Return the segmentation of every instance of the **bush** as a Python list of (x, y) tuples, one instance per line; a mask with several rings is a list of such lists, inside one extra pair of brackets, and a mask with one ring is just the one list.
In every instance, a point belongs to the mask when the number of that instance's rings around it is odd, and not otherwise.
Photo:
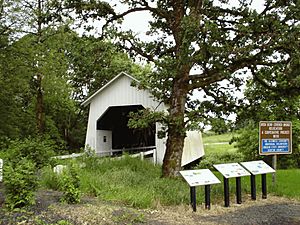
[(60, 183), (61, 183), (60, 187), (63, 192), (62, 201), (67, 203), (70, 204), (78, 203), (80, 202), (81, 192), (79, 188), (80, 188), (80, 179), (78, 169), (78, 168), (75, 163), (71, 164), (67, 170), (64, 170), (60, 178)]
[(45, 139), (41, 137), (36, 137), (38, 138), (33, 138), (21, 140), (15, 140), (10, 142), (9, 146), (6, 150), (6, 154), (5, 156), (8, 161), (13, 162), (17, 164), (20, 158), (26, 158), (31, 160), (36, 163), (36, 168), (41, 168), (46, 165), (50, 162), (50, 157), (54, 155), (54, 151), (55, 147), (54, 143), (51, 140)]
[(53, 172), (53, 170), (51, 166), (46, 166), (42, 168), (41, 173), (41, 177), (40, 184), (41, 186), (47, 188), (45, 189), (60, 190), (60, 184), (62, 183), (60, 180), (60, 175), (57, 174)]
[(244, 158), (242, 154), (240, 153), (235, 152), (235, 153), (230, 152), (226, 152), (224, 153), (212, 153), (204, 156), (201, 160), (197, 168), (203, 168), (214, 169), (213, 165), (216, 164), (231, 163), (236, 162), (240, 162), (244, 161)]
[(30, 160), (26, 158), (22, 158), (19, 162), (15, 164), (11, 162), (6, 162), (4, 165), (4, 176), (5, 197), (5, 201), (6, 205), (9, 209), (20, 208), (31, 205), (35, 203), (34, 192), (36, 191), (38, 183), (35, 164)]
[[(263, 156), (259, 155), (259, 126), (258, 128), (259, 123), (249, 122), (244, 128), (239, 131), (239, 136), (233, 139), (236, 143), (235, 147), (238, 147), (238, 152), (243, 155), (245, 161), (248, 161), (262, 159), (270, 164), (271, 164), (272, 160), (272, 155), (268, 156)], [(293, 153), (290, 155), (278, 155), (277, 168), (283, 169), (292, 168), (296, 168), (300, 166), (299, 138), (300, 130), (300, 122), (296, 120), (292, 121), (293, 127), (292, 126), (293, 131), (292, 144), (293, 144), (292, 149)]]
[(243, 154), (244, 158), (244, 160), (248, 161), (262, 159), (263, 157), (259, 155), (259, 132), (258, 123), (250, 122), (249, 122), (247, 126), (239, 131), (239, 133), (238, 137), (232, 139), (237, 142), (236, 143), (235, 147), (237, 147), (239, 153)]

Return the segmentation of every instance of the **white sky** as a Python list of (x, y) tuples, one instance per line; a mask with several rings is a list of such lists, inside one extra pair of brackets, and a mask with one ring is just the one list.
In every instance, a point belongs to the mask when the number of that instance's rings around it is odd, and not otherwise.
[[(125, 30), (131, 30), (138, 35), (138, 37), (142, 39), (143, 40), (151, 40), (152, 37), (146, 35), (146, 33), (149, 29), (149, 22), (151, 19), (151, 15), (150, 13), (146, 11), (141, 11), (143, 12), (136, 12), (126, 16), (122, 25), (122, 29)], [(127, 8), (123, 5), (117, 0), (108, 0), (107, 2), (111, 4), (115, 4), (116, 6), (116, 11), (121, 13), (122, 12), (126, 11)], [(253, 9), (255, 9), (259, 12), (261, 12), (264, 8), (264, 1), (262, 0), (253, 0), (252, 5)], [(203, 99), (203, 93), (197, 92), (199, 91), (194, 91), (193, 94), (193, 98)], [(238, 5), (238, 0), (229, 0), (229, 7), (239, 6)], [(235, 92), (234, 94), (239, 97), (243, 97), (243, 96), (242, 92)], [(228, 118), (231, 120), (235, 120), (235, 115), (232, 115)], [(224, 85), (226, 85), (227, 81), (223, 81)]]
[[(141, 38), (150, 38), (145, 34), (149, 27), (149, 23), (148, 25), (149, 20), (151, 20), (151, 16), (149, 12), (136, 12), (126, 16), (124, 21), (121, 27), (125, 30), (131, 30), (137, 33), (138, 33)], [(255, 9), (259, 12), (263, 10), (264, 6), (264, 0), (253, 0), (252, 5), (253, 9)], [(112, 2), (116, 4), (116, 8), (118, 12), (122, 12), (127, 10), (118, 2), (120, 1), (113, 0), (107, 2)], [(237, 6), (238, 4), (238, 0), (229, 0), (230, 7), (231, 6)]]

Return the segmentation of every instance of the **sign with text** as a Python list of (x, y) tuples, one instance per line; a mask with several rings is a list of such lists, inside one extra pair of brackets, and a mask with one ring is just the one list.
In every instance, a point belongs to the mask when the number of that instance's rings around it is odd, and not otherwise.
[(251, 174), (239, 164), (237, 163), (229, 163), (225, 164), (221, 164), (213, 165), (225, 178), (230, 178), (246, 176), (250, 176)]
[(292, 123), (289, 121), (261, 121), (259, 124), (259, 153), (260, 155), (283, 154), (288, 154), (292, 153)]
[(201, 169), (199, 170), (190, 170), (180, 171), (180, 173), (189, 185), (189, 186), (193, 187), (194, 186), (206, 185), (222, 183), (221, 182), (209, 169)]
[(256, 175), (261, 174), (272, 173), (276, 172), (275, 170), (263, 161), (261, 160), (257, 160), (259, 161), (253, 161), (243, 162), (239, 163), (246, 168), (251, 174)]

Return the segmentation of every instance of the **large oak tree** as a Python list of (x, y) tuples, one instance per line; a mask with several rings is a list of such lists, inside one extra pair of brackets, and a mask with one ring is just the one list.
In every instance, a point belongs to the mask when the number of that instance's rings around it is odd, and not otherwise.
[[(194, 90), (199, 90), (213, 96), (220, 103), (226, 105), (223, 98), (225, 94), (216, 94), (221, 88), (220, 81), (227, 80), (229, 85), (240, 86), (247, 71), (258, 71), (266, 68), (271, 69), (278, 63), (287, 63), (290, 57), (289, 46), (299, 44), (299, 1), (266, 0), (262, 10), (252, 9), (250, 0), (241, 0), (232, 6), (228, 0), (159, 0), (155, 1), (139, 0), (122, 0), (125, 11), (121, 12), (114, 11), (114, 6), (109, 6), (107, 2), (93, 1), (81, 1), (76, 6), (79, 13), (84, 15), (84, 10), (90, 11), (88, 15), (95, 19), (105, 16), (106, 22), (103, 28), (103, 34), (116, 35), (116, 43), (132, 54), (139, 55), (153, 63), (155, 69), (146, 79), (147, 85), (155, 96), (169, 105), (168, 115), (165, 120), (167, 127), (167, 141), (166, 152), (163, 163), (163, 176), (171, 177), (176, 176), (181, 167), (181, 159), (186, 131), (190, 120), (186, 118), (197, 116), (197, 112), (188, 110), (189, 105), (194, 109), (199, 107), (190, 97)], [(126, 15), (136, 12), (149, 12), (152, 16), (147, 34), (152, 37), (151, 41), (140, 40), (132, 31), (123, 31), (117, 28), (121, 19), (126, 19)]]

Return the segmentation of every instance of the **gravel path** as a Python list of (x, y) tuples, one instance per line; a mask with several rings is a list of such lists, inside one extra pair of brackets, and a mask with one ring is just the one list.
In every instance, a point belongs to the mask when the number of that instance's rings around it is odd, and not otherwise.
[(205, 224), (250, 225), (300, 225), (300, 202), (273, 196), (269, 196), (268, 199), (253, 201), (250, 200), (240, 205), (234, 204), (230, 207), (226, 208), (220, 205), (213, 205), (211, 210), (205, 210), (203, 206), (198, 207), (197, 212), (193, 212), (189, 207), (175, 210), (168, 209), (160, 214), (158, 221), (162, 222), (162, 224)]
[(59, 203), (60, 192), (45, 191), (39, 192), (37, 200), (37, 205), (29, 211), (9, 213), (3, 209), (3, 203), (4, 197), (0, 187), (0, 225), (31, 224), (41, 224), (45, 225), (50, 224), (83, 225), (120, 224), (137, 224), (160, 225), (190, 225), (188, 224), (212, 225), (300, 225), (300, 202), (279, 197), (268, 195), (268, 199), (257, 199), (256, 201), (246, 200), (241, 204), (232, 204), (227, 209), (220, 204), (212, 205), (210, 210), (205, 210), (203, 205), (197, 205), (197, 212), (193, 212), (190, 206), (186, 205), (167, 207), (158, 207), (154, 209), (139, 210), (115, 203), (105, 202), (99, 200), (95, 198), (84, 197), (81, 204), (69, 205)]

